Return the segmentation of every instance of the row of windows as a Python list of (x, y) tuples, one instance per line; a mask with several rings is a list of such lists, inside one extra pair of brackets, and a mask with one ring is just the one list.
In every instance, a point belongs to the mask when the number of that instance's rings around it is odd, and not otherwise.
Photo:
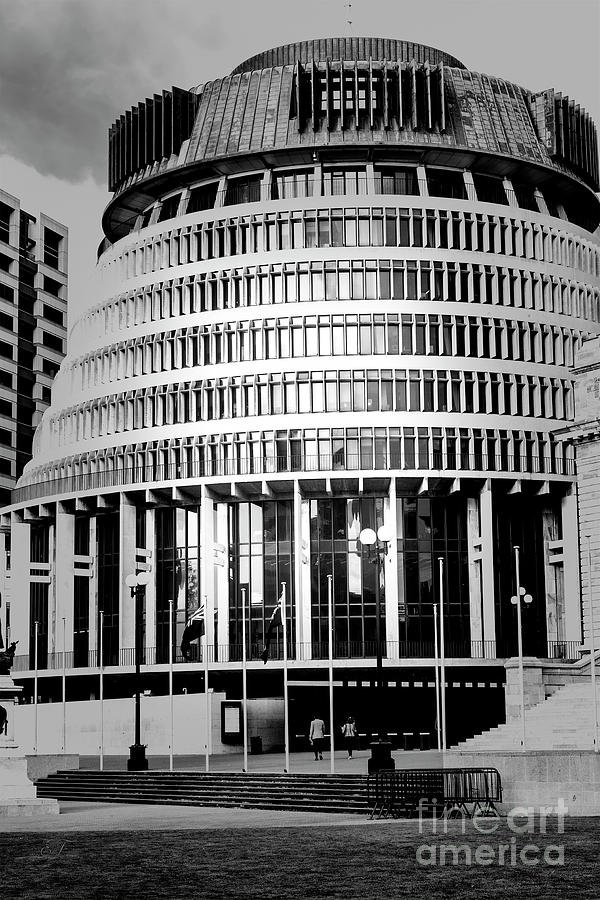
[(493, 216), (462, 211), (399, 207), (353, 208), (309, 210), (236, 217), (181, 228), (159, 235), (153, 235), (126, 250), (121, 256), (106, 265), (110, 268), (118, 267), (119, 278), (135, 277), (175, 266), (241, 254), (298, 249), (389, 246), (394, 247), (437, 248), (500, 254), (566, 266), (596, 276), (600, 275), (600, 254), (594, 245), (564, 234), (552, 227), (507, 216)]
[(550, 433), (542, 432), (470, 429), (405, 427), (401, 428), (377, 428), (315, 429), (219, 434), (108, 448), (30, 470), (14, 501), (40, 496), (47, 492), (101, 488), (113, 484), (146, 483), (171, 479), (275, 473), (282, 471), (302, 471), (417, 469), (520, 472), (572, 475), (575, 467), (571, 448), (554, 442)]
[(368, 370), (261, 375), (150, 387), (136, 392), (134, 396), (109, 397), (100, 399), (52, 418), (48, 427), (58, 431), (59, 445), (127, 430), (236, 417), (333, 412), (416, 411), (531, 416), (554, 419), (573, 418), (572, 386), (569, 381), (513, 374), (446, 370)]
[(132, 377), (193, 367), (269, 359), (369, 355), (421, 355), (509, 360), (571, 366), (581, 337), (569, 330), (537, 323), (490, 318), (409, 314), (344, 315), (330, 315), (253, 320), (225, 325), (197, 326), (156, 336), (145, 336), (88, 356), (72, 368), (72, 379), (80, 382), (83, 389)]
[(548, 275), (516, 269), (435, 261), (384, 260), (307, 262), (236, 269), (211, 275), (199, 274), (190, 279), (169, 282), (130, 294), (124, 294), (93, 310), (78, 325), (73, 338), (104, 343), (107, 335), (146, 323), (215, 310), (285, 303), (356, 300), (440, 301), (474, 303), (542, 311), (555, 314), (572, 315), (596, 322), (600, 321), (600, 290), (585, 284), (567, 281)]

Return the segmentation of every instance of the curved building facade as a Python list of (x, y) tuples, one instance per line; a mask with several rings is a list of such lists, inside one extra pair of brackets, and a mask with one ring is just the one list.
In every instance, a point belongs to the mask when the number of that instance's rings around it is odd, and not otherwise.
[[(585, 110), (552, 89), (537, 94), (502, 79), (473, 72), (444, 51), (402, 41), (354, 38), (297, 43), (255, 55), (229, 75), (189, 91), (173, 88), (128, 110), (109, 130), (109, 201), (98, 261), (100, 297), (87, 305), (71, 329), (68, 352), (35, 440), (35, 452), (3, 516), (11, 634), (21, 640), (20, 678), (31, 686), (37, 625), (38, 694), (52, 700), (63, 647), (72, 698), (97, 693), (101, 620), (103, 662), (112, 672), (114, 697), (129, 693), (135, 621), (125, 576), (147, 568), (144, 632), (147, 689), (164, 694), (171, 633), (175, 650), (175, 689), (193, 691), (203, 664), (195, 647), (189, 663), (177, 656), (186, 619), (205, 599), (211, 682), (231, 698), (240, 697), (241, 595), (247, 593), (248, 653), (258, 697), (281, 693), (281, 638), (271, 644), (269, 665), (261, 662), (269, 620), (285, 583), (290, 664), (307, 690), (294, 696), (299, 724), (317, 701), (328, 651), (328, 589), (332, 590), (335, 665), (341, 703), (369, 731), (376, 708), (390, 732), (433, 730), (434, 605), (443, 597), (451, 738), (472, 733), (502, 716), (502, 660), (516, 652), (514, 550), (520, 547), (520, 579), (535, 600), (524, 614), (524, 653), (542, 657), (574, 659), (581, 640), (575, 470), (572, 448), (553, 439), (573, 418), (572, 358), (583, 340), (600, 334), (600, 262), (597, 140)], [(358, 534), (384, 525), (389, 539), (372, 557)]]

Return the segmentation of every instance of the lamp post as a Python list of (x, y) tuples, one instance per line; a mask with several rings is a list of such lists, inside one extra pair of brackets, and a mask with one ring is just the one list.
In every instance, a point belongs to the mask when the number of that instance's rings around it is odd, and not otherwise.
[(140, 730), (140, 670), (142, 654), (142, 645), (141, 636), (145, 587), (149, 582), (151, 577), (149, 572), (142, 572), (128, 575), (125, 583), (130, 589), (132, 599), (135, 599), (135, 691), (134, 744), (130, 746), (130, 756), (127, 763), (127, 771), (139, 771), (148, 769), (148, 762), (145, 755), (145, 745), (141, 744)]
[(378, 733), (380, 742), (387, 741), (387, 730), (383, 721), (382, 704), (383, 676), (381, 628), (381, 615), (380, 592), (381, 570), (388, 551), (388, 545), (392, 539), (392, 532), (387, 526), (381, 525), (376, 533), (373, 529), (367, 528), (360, 531), (359, 539), (362, 545), (368, 547), (370, 559), (376, 564), (376, 673), (377, 695), (377, 708), (379, 723)]
[(511, 597), (511, 603), (517, 607), (518, 656), (519, 663), (520, 695), (521, 727), (522, 731), (521, 742), (522, 749), (524, 750), (526, 745), (525, 724), (524, 674), (523, 667), (522, 621), (521, 610), (521, 601), (529, 605), (533, 599), (531, 595), (526, 593), (524, 588), (520, 585), (520, 571), (519, 546), (514, 546), (516, 583), (516, 595)]

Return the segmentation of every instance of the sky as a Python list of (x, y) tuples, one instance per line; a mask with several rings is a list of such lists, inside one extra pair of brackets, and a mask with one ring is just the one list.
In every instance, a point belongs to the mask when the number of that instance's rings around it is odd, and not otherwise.
[(242, 60), (272, 46), (313, 38), (339, 36), (382, 36), (428, 44), (453, 54), (470, 69), (500, 76), (536, 91), (554, 87), (584, 106), (600, 127), (600, 0), (331, 0), (62, 0), (0, 0), (0, 188), (20, 198), (24, 208), (34, 214), (40, 210), (69, 226), (70, 318), (72, 322), (92, 280), (97, 248), (102, 236), (99, 218), (109, 199), (106, 183), (107, 135), (109, 126), (124, 111), (147, 96), (175, 85), (185, 89), (226, 75)]

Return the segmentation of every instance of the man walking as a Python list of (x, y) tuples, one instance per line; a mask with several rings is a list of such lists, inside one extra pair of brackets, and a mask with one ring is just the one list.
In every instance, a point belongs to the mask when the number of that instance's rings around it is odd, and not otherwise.
[(315, 713), (310, 725), (309, 739), (314, 752), (314, 756), (315, 760), (323, 759), (322, 751), (325, 735), (325, 722)]

